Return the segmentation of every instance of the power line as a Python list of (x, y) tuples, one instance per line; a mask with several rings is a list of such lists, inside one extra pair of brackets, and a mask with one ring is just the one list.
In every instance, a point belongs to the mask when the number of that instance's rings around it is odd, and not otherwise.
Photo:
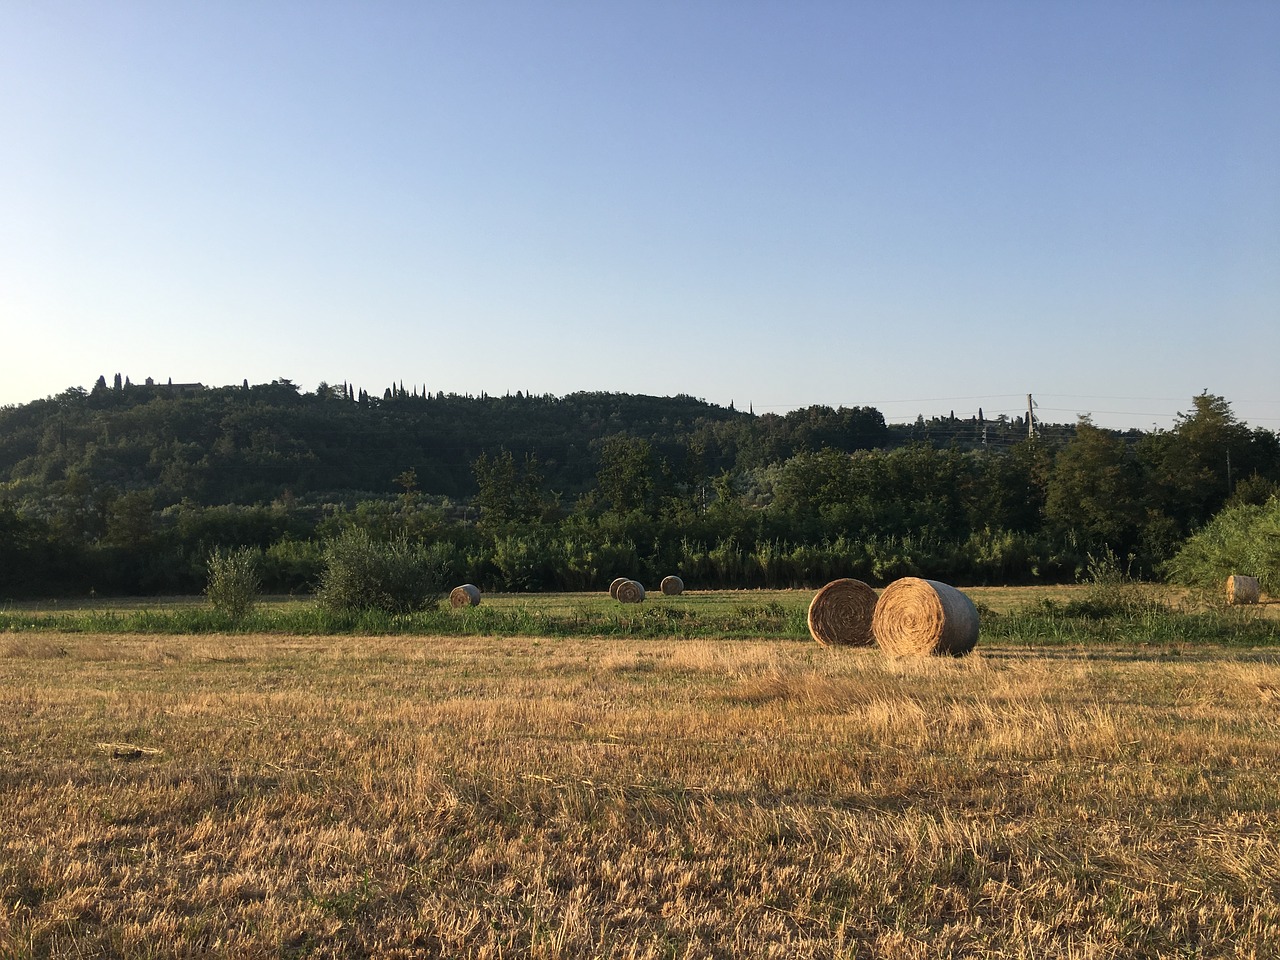
[[(1015, 398), (1025, 398), (1025, 394), (1001, 394), (885, 400), (863, 400), (854, 404), (838, 404), (843, 407), (870, 407), (884, 411), (887, 407), (903, 404), (947, 403), (965, 401), (996, 401)], [(1034, 408), (1057, 414), (1118, 416), (1123, 417), (1173, 417), (1187, 411), (1098, 409), (1083, 403), (1073, 407), (1042, 407), (1037, 401)], [(1040, 394), (1041, 398), (1072, 399), (1084, 401), (1125, 401), (1159, 403), (1164, 402), (1186, 404), (1189, 398), (1132, 397), (1062, 394)], [(804, 409), (813, 406), (834, 406), (829, 403), (791, 404), (754, 404), (767, 411)], [(1003, 406), (986, 410), (986, 415), (1026, 415), (1026, 407)], [(1280, 423), (1280, 416), (1247, 416), (1246, 422), (1258, 424), (1269, 423)], [(1280, 400), (1245, 400), (1231, 400), (1232, 406), (1268, 404), (1280, 405)], [(887, 417), (902, 416), (885, 410)]]
[[(1088, 400), (1114, 400), (1144, 402), (1175, 402), (1182, 403), (1187, 401), (1187, 397), (1139, 397), (1103, 396), (1064, 394), (1040, 394), (1046, 397), (1083, 399)], [(1272, 400), (1242, 399), (1232, 399), (1231, 404), (1241, 403), (1254, 404), (1262, 403), (1280, 404), (1280, 399)]]

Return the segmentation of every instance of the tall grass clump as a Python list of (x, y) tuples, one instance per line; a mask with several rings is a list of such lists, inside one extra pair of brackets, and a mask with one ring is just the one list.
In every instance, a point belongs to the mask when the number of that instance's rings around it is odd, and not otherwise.
[(439, 599), (443, 592), (439, 561), (426, 547), (403, 540), (381, 541), (373, 539), (368, 532), (358, 528), (350, 528), (327, 542), (324, 553), (325, 561), (316, 595), (317, 604), (326, 614), (341, 615), (361, 611), (380, 611), (390, 614), (404, 614), (423, 609)]
[(1123, 567), (1119, 558), (1109, 546), (1104, 546), (1097, 554), (1086, 552), (1086, 575), (1083, 579), (1088, 588), (1084, 598), (1067, 604), (1078, 615), (1102, 619), (1110, 617), (1133, 618), (1156, 612), (1165, 613), (1168, 607), (1157, 599), (1150, 585), (1134, 578), (1129, 572), (1134, 558), (1130, 555)]
[(252, 612), (260, 598), (261, 587), (257, 551), (252, 548), (243, 547), (232, 549), (215, 549), (210, 555), (207, 562), (207, 583), (205, 593), (215, 612), (225, 617), (234, 624), (239, 624)]
[(1280, 592), (1280, 497), (1273, 496), (1264, 504), (1238, 504), (1226, 507), (1188, 540), (1166, 566), (1166, 575), (1171, 582), (1208, 591), (1219, 591), (1228, 576), (1237, 574), (1257, 577), (1263, 590), (1272, 595)]
[(1110, 547), (1105, 547), (1097, 554), (1087, 552), (1087, 574), (1083, 580), (1087, 587), (1084, 597), (1067, 602), (1060, 611), (1067, 622), (1073, 621), (1077, 630), (1094, 640), (1123, 643), (1160, 642), (1187, 635), (1188, 619), (1161, 600), (1153, 585), (1134, 578), (1128, 571), (1134, 557), (1129, 556), (1124, 565)]

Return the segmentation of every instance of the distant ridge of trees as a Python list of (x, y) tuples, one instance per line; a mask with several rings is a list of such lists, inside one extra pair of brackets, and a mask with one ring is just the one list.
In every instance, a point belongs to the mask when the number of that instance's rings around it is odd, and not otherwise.
[(409, 468), (416, 471), (422, 491), (457, 498), (476, 492), (472, 466), (478, 457), (508, 450), (518, 457), (536, 456), (551, 487), (569, 493), (581, 493), (594, 482), (594, 455), (604, 438), (619, 433), (647, 440), (659, 455), (674, 464), (715, 471), (753, 466), (825, 446), (848, 451), (881, 447), (897, 442), (878, 411), (871, 408), (812, 407), (785, 415), (755, 416), (684, 395), (661, 397), (615, 393), (460, 395), (392, 385), (379, 398), (346, 384), (322, 384), (307, 393), (286, 378), (252, 386), (205, 387), (200, 384), (133, 384), (117, 375), (111, 388), (101, 376), (91, 392), (74, 387), (48, 399), (0, 409), (0, 479), (25, 491), (78, 473), (91, 483), (156, 490), (161, 503), (189, 499), (204, 504), (269, 502), (287, 490), (293, 495), (332, 494), (341, 498), (392, 491), (392, 478)]

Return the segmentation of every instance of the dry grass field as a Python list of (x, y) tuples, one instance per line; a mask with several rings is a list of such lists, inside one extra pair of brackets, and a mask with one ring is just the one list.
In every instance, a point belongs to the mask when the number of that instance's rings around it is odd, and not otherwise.
[(1274, 650), (1015, 649), (983, 646), (963, 660), (888, 661), (875, 651), (830, 650), (802, 642), (501, 638), (86, 635), (46, 633), (0, 635), (0, 957), (466, 957), (597, 958), (1270, 957), (1280, 955), (1280, 658)]

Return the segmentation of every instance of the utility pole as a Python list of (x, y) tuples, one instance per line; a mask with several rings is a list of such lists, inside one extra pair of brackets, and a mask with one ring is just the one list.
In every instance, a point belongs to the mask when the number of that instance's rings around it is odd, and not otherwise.
[(1035, 435), (1035, 422), (1033, 410), (1034, 404), (1032, 393), (1027, 394), (1027, 417), (1028, 439), (1034, 439)]

